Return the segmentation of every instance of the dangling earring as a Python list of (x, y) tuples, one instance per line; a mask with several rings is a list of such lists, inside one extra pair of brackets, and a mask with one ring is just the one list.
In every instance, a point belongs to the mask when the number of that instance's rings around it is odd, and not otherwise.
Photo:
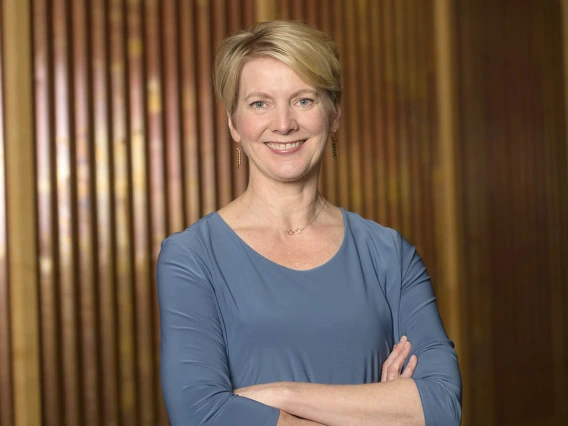
[(237, 168), (240, 168), (241, 162), (241, 149), (240, 144), (238, 144), (236, 150), (237, 148)]
[(337, 159), (338, 154), (337, 147), (337, 142), (336, 133), (334, 132), (331, 133), (332, 151), (332, 155), (334, 159)]

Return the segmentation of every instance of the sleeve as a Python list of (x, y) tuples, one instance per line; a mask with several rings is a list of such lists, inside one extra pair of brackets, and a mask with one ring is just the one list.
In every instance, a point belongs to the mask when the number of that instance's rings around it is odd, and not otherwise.
[(438, 310), (435, 297), (425, 265), (414, 247), (401, 236), (400, 249), (402, 272), (402, 280), (399, 315), (399, 331), (401, 335), (406, 335), (412, 344), (412, 353), (418, 357), (418, 364), (413, 376), (420, 396), (427, 426), (441, 425), (448, 426), (460, 425), (461, 421), (461, 396), (462, 386), (457, 357), (453, 342), (449, 340), (442, 323)]
[(177, 239), (170, 237), (163, 242), (158, 260), (157, 272), (158, 297), (160, 310), (161, 356), (160, 362), (162, 390), (171, 426), (275, 426), (278, 420), (279, 410), (246, 398), (234, 395), (226, 353), (226, 348), (216, 299), (209, 272), (203, 260)]

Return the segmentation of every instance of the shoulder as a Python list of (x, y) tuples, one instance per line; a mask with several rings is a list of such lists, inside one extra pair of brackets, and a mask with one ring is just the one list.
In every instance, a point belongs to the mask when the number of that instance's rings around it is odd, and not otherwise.
[(342, 209), (349, 227), (350, 232), (352, 233), (356, 241), (366, 241), (371, 242), (384, 248), (396, 249), (400, 249), (404, 242), (407, 242), (399, 231), (380, 224), (372, 220), (364, 218), (355, 212), (352, 212)]
[(175, 260), (181, 260), (185, 263), (190, 261), (195, 262), (203, 266), (209, 263), (210, 251), (212, 240), (216, 238), (215, 233), (218, 216), (213, 212), (202, 218), (184, 230), (173, 233), (162, 241), (158, 260), (158, 264)]
[(409, 263), (418, 255), (414, 246), (397, 230), (380, 224), (372, 220), (361, 217), (359, 214), (345, 210), (343, 210), (349, 230), (355, 243), (359, 250), (363, 247), (371, 252), (372, 257), (380, 260), (391, 267), (396, 264), (403, 270), (407, 268)]

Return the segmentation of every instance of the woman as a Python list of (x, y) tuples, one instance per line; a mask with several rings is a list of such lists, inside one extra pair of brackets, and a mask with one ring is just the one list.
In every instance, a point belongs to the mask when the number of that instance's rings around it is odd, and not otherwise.
[(291, 21), (275, 21), (258, 24), (223, 41), (215, 61), (215, 88), (227, 112), (229, 129), (237, 145), (238, 164), (248, 156), (250, 174), (247, 190), (233, 202), (164, 241), (158, 263), (158, 285), (161, 316), (161, 365), (163, 393), (172, 425), (272, 426), (299, 425), (458, 425), (461, 417), (461, 384), (456, 355), (440, 320), (428, 274), (417, 252), (399, 233), (330, 204), (318, 191), (318, 180), (323, 152), (331, 138), (334, 157), (337, 152), (335, 135), (340, 123), (340, 72), (336, 47), (326, 35), (306, 25)]

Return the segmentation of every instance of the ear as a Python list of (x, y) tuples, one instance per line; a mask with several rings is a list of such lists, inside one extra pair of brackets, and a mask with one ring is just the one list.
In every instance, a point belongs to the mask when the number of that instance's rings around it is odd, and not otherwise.
[(231, 135), (234, 141), (238, 143), (242, 142), (241, 141), (241, 137), (234, 124), (233, 119), (229, 113), (227, 112), (228, 125), (230, 130)]
[(338, 102), (335, 105), (335, 113), (331, 121), (330, 126), (330, 131), (335, 132), (338, 130), (341, 117), (341, 106)]

